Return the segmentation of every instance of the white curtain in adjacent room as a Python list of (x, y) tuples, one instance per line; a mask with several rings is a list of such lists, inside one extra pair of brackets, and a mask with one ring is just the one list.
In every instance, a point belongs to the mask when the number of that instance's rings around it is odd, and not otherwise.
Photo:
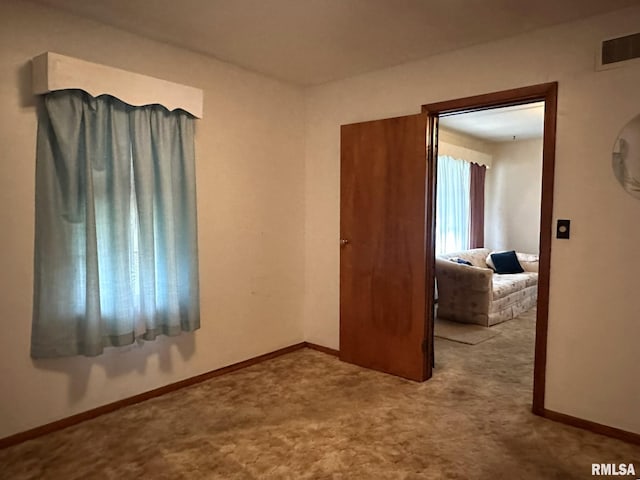
[(469, 248), (470, 236), (470, 164), (466, 161), (443, 155), (438, 157), (437, 174), (436, 217), (436, 239), (435, 243), (436, 255), (451, 252), (461, 251)]

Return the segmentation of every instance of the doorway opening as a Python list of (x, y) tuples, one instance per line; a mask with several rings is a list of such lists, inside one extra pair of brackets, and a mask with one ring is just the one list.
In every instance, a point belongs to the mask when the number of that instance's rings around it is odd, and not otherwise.
[(425, 105), (419, 114), (342, 125), (340, 135), (341, 174), (340, 179), (340, 359), (350, 363), (417, 381), (431, 378), (434, 357), (435, 217), (439, 120), (447, 115), (528, 104), (534, 102), (544, 102), (544, 129), (542, 145), (542, 183), (540, 199), (539, 269), (537, 286), (533, 396), (533, 412), (544, 415), (544, 397), (552, 221), (557, 83), (548, 83), (490, 94)]
[[(431, 195), (426, 204), (437, 205), (439, 144), (448, 134), (445, 128), (452, 130), (466, 119), (489, 116), (493, 113), (501, 112), (532, 110), (539, 105), (543, 108), (542, 119), (542, 136), (540, 148), (542, 152), (541, 175), (532, 181), (538, 182), (539, 214), (537, 246), (537, 297), (527, 300), (535, 309), (535, 351), (533, 371), (533, 392), (532, 411), (541, 416), (544, 412), (544, 389), (549, 296), (549, 272), (550, 268), (553, 196), (553, 175), (555, 159), (555, 133), (557, 82), (422, 106), (428, 118), (428, 164), (433, 171), (428, 181), (433, 182), (427, 190)], [(436, 238), (438, 212), (434, 209), (435, 214), (431, 220), (430, 230), (433, 236), (427, 243), (428, 252), (427, 289), (433, 292), (436, 287), (436, 254), (449, 247), (443, 246), (446, 241), (446, 234), (441, 238)], [(508, 314), (495, 307), (491, 313), (470, 312), (475, 319), (487, 322), (486, 326), (503, 320), (508, 316), (514, 316), (513, 304)], [(427, 307), (427, 331), (431, 341), (431, 361), (434, 362), (434, 332), (435, 322), (434, 309), (436, 302), (435, 295), (426, 295), (431, 302)], [(500, 243), (495, 250), (532, 250), (531, 230), (527, 235), (527, 240), (519, 239), (516, 248), (509, 248), (503, 239), (497, 241), (496, 232), (487, 229), (493, 243)], [(485, 243), (481, 236), (476, 235), (473, 246), (479, 247), (478, 242)], [(466, 259), (454, 258), (456, 263)], [(527, 308), (523, 305), (514, 308)], [(533, 290), (529, 284), (529, 293)], [(456, 312), (447, 312), (455, 316)], [(524, 260), (533, 260), (533, 257)]]

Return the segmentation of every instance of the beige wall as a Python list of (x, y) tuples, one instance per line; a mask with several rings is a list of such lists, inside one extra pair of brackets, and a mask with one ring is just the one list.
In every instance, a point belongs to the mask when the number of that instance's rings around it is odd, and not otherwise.
[[(301, 90), (193, 53), (148, 40), (115, 29), (21, 1), (0, 1), (0, 226), (0, 331), (0, 438), (107, 403), (302, 341), (304, 242), (304, 102)], [(33, 362), (28, 354), (32, 308), (36, 112), (30, 90), (29, 59), (48, 50), (205, 89), (204, 119), (198, 121), (196, 137), (202, 328), (195, 333), (173, 338), (164, 337), (143, 346), (113, 350), (96, 358), (79, 357)]]
[(594, 54), (598, 40), (638, 30), (640, 23), (640, 8), (633, 8), (600, 17), (543, 30), (320, 86), (310, 90), (307, 97), (306, 164), (305, 332), (307, 340), (333, 348), (338, 348), (339, 314), (339, 131), (342, 124), (417, 113), (423, 104), (551, 81), (559, 81), (556, 175), (554, 217), (572, 219), (572, 240), (553, 240), (549, 321), (546, 408), (638, 433), (640, 433), (640, 363), (637, 358), (640, 335), (640, 303), (636, 301), (638, 261), (634, 255), (640, 240), (640, 203), (621, 189), (611, 173), (611, 150), (619, 130), (640, 111), (640, 66), (594, 72)]
[(485, 246), (496, 250), (511, 249), (521, 252), (538, 253), (539, 244), (542, 164), (542, 139), (503, 142), (494, 144), (492, 168), (487, 170), (485, 188)]

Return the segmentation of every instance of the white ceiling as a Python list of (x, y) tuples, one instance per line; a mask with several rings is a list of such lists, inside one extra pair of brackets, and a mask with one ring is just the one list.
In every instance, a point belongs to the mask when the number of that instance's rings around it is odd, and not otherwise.
[(440, 125), (450, 130), (463, 133), (486, 141), (497, 142), (542, 138), (544, 127), (544, 102), (537, 102), (524, 105), (504, 107), (448, 116), (440, 118)]
[(217, 58), (270, 76), (301, 85), (312, 85), (350, 76), (513, 35), (527, 31), (637, 4), (639, 0), (295, 0), (36, 0), (64, 10), (152, 38), (213, 56)]

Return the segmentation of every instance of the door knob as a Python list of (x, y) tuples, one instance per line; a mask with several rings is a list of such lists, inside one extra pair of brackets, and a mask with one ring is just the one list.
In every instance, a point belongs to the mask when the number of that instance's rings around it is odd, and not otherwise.
[(349, 242), (349, 240), (347, 239), (340, 239), (340, 245), (342, 246), (346, 246)]

